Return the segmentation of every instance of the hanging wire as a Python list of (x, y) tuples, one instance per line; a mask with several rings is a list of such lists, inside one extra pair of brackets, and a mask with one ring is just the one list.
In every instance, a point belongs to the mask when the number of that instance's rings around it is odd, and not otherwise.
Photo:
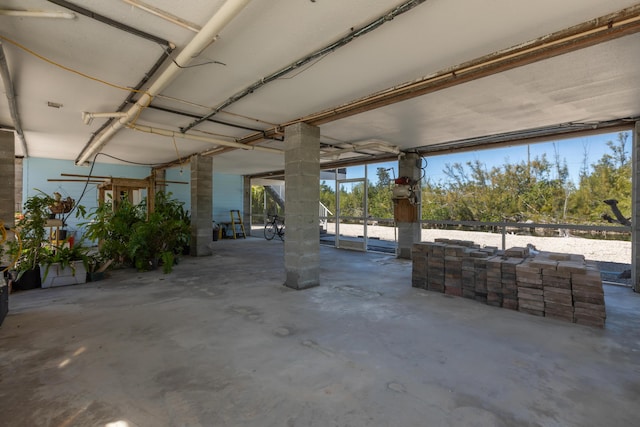
[(172, 134), (172, 138), (176, 153), (178, 161), (180, 165), (180, 172), (181, 176), (183, 172), (183, 164), (182, 159), (179, 153), (177, 143), (175, 138), (175, 134)]
[(117, 89), (137, 93), (148, 93), (145, 91), (119, 85), (87, 74), (56, 62), (30, 49), (14, 40), (1, 35), (0, 34), (0, 39), (19, 48), (45, 62), (69, 72), (76, 74), (80, 76)]

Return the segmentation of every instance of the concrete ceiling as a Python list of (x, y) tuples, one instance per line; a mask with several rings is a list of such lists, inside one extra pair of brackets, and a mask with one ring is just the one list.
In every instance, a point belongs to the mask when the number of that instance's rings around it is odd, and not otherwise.
[[(148, 75), (149, 79), (132, 98), (143, 103), (130, 122), (176, 132), (175, 137), (149, 134), (121, 126), (97, 150), (123, 160), (142, 163), (166, 163), (198, 152), (214, 156), (214, 168), (221, 173), (256, 174), (283, 169), (283, 155), (273, 152), (225, 149), (220, 143), (231, 142), (282, 149), (282, 126), (298, 121), (319, 125), (328, 161), (340, 158), (362, 159), (387, 152), (379, 148), (389, 146), (404, 150), (454, 147), (484, 136), (540, 131), (551, 132), (627, 122), (640, 116), (640, 62), (639, 3), (629, 0), (580, 0), (520, 2), (509, 0), (433, 0), (410, 2), (399, 0), (305, 0), (251, 1), (217, 32), (219, 37), (196, 56), (183, 61), (179, 55), (189, 46), (196, 32), (130, 4), (133, 0), (78, 0), (74, 3), (39, 0), (0, 0), (0, 10), (69, 12), (73, 4), (171, 43), (176, 48), (167, 56), (163, 42), (146, 39), (75, 12), (73, 19), (0, 15), (0, 36), (14, 89), (29, 156), (80, 160), (89, 142), (97, 140), (108, 118), (96, 118), (84, 125), (81, 112), (108, 113), (116, 112), (135, 86)], [(210, 18), (236, 0), (177, 2), (166, 0), (134, 0), (196, 27), (205, 26)], [(376, 28), (260, 86), (262, 79), (368, 25), (406, 2), (405, 10)], [(182, 66), (151, 100), (144, 101), (145, 91), (175, 64)], [(14, 128), (6, 96), (0, 100), (0, 127)], [(190, 128), (193, 121), (221, 108), (213, 117)], [(376, 143), (373, 149), (354, 149), (352, 144), (365, 144)], [(150, 69), (164, 56), (161, 67), (149, 76)], [(22, 143), (16, 138), (16, 153), (22, 154)], [(200, 139), (184, 139), (181, 130)], [(132, 101), (120, 109), (126, 112), (134, 106)], [(592, 20), (610, 14), (605, 23)], [(117, 161), (112, 158), (98, 157), (97, 161)], [(48, 102), (63, 105), (59, 108), (48, 107)], [(236, 95), (237, 102), (225, 102)], [(617, 32), (617, 25), (628, 26)]]

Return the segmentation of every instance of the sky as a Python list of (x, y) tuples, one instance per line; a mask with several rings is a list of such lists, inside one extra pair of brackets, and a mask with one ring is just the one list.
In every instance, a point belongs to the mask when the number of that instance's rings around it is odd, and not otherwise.
[[(486, 165), (487, 171), (496, 166), (501, 166), (506, 163), (518, 163), (522, 161), (526, 161), (529, 149), (531, 159), (546, 153), (547, 158), (550, 162), (554, 162), (556, 149), (562, 162), (566, 161), (569, 171), (569, 179), (577, 185), (580, 170), (586, 155), (588, 165), (596, 163), (606, 153), (611, 155), (611, 150), (606, 146), (607, 141), (617, 142), (617, 132), (566, 139), (551, 140), (547, 142), (493, 149), (489, 149), (426, 157), (427, 164), (426, 173), (427, 177), (434, 183), (445, 181), (447, 178), (443, 171), (447, 164), (472, 162), (478, 160)], [(375, 183), (377, 179), (376, 172), (378, 167), (394, 168), (388, 172), (392, 178), (397, 176), (397, 162), (387, 162), (368, 166), (367, 172), (369, 180)], [(364, 166), (348, 167), (347, 179), (364, 177)], [(627, 153), (631, 154), (631, 134), (630, 131), (626, 146)]]

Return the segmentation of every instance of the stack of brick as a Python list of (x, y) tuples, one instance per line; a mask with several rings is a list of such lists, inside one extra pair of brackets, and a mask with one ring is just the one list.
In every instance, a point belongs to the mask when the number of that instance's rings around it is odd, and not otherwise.
[(518, 265), (520, 265), (529, 254), (528, 248), (515, 247), (505, 251), (503, 261), (501, 265), (502, 297), (502, 307), (514, 310), (518, 310), (518, 296), (517, 273), (516, 269)]
[[(604, 327), (606, 315), (604, 296), (600, 274), (596, 265), (591, 263), (584, 263), (581, 271), (574, 269), (571, 270), (571, 278), (572, 294), (574, 306), (574, 322), (580, 324), (591, 326)], [(562, 262), (559, 262), (559, 269), (562, 263)]]
[(501, 308), (503, 300), (502, 279), (502, 266), (503, 258), (499, 255), (495, 255), (495, 256), (488, 258), (486, 262), (486, 276), (487, 304)]
[(511, 248), (502, 253), (495, 248), (480, 248), (472, 242), (444, 239), (432, 243), (427, 242), (415, 244), (412, 249), (413, 262), (412, 283), (414, 287), (470, 298), (495, 306), (513, 309), (540, 316), (545, 316), (586, 325), (603, 327), (606, 316), (602, 283), (597, 265), (585, 262), (583, 256), (542, 252), (530, 257), (527, 248)]
[(474, 261), (475, 259), (472, 255), (476, 250), (469, 248), (464, 251), (464, 255), (462, 261), (462, 296), (471, 299), (475, 299), (475, 284), (476, 276), (475, 265)]
[(545, 308), (544, 303), (542, 269), (536, 262), (536, 258), (529, 258), (516, 267), (517, 294), (518, 298), (518, 310), (527, 313), (540, 316), (544, 316), (544, 312)]
[(571, 273), (565, 268), (558, 269), (558, 262), (570, 261), (570, 255), (566, 254), (548, 253), (543, 252), (537, 256), (535, 262), (541, 268), (543, 280), (543, 285), (545, 308), (545, 316), (566, 321), (573, 322), (573, 301), (571, 289)]
[(487, 252), (475, 247), (470, 247), (465, 250), (462, 262), (462, 287), (463, 297), (471, 299), (477, 299), (477, 289), (484, 290), (485, 301), (486, 303), (486, 264)]
[(445, 243), (436, 242), (431, 244), (427, 262), (427, 289), (431, 291), (441, 292), (445, 292)]
[(445, 294), (456, 296), (463, 296), (462, 287), (462, 263), (465, 253), (465, 247), (458, 245), (445, 245)]
[(417, 243), (413, 245), (411, 254), (412, 258), (412, 286), (418, 288), (427, 289), (428, 273), (428, 257), (431, 245), (428, 243), (425, 242), (421, 243)]
[(529, 248), (525, 247), (513, 247), (504, 251), (504, 256), (508, 258), (512, 258), (523, 259), (529, 257), (530, 253)]
[(498, 252), (497, 248), (493, 247), (487, 247), (478, 249), (471, 255), (474, 257), (475, 277), (475, 300), (486, 304), (487, 302), (488, 291), (487, 286), (487, 260)]
[(474, 257), (474, 268), (475, 272), (474, 285), (475, 300), (487, 304), (487, 260), (491, 254), (485, 251), (479, 251), (484, 256), (480, 257)]

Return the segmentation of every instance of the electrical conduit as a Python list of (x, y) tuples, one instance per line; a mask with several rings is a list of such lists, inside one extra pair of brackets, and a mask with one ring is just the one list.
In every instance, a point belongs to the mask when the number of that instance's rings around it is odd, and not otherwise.
[(180, 53), (176, 58), (131, 108), (127, 111), (125, 116), (115, 121), (96, 139), (87, 147), (83, 151), (76, 162), (77, 166), (85, 163), (109, 141), (119, 130), (135, 120), (145, 107), (150, 104), (152, 98), (168, 86), (182, 72), (182, 67), (186, 66), (206, 48), (215, 41), (220, 31), (248, 4), (250, 0), (227, 0), (219, 10), (205, 25), (202, 29)]

